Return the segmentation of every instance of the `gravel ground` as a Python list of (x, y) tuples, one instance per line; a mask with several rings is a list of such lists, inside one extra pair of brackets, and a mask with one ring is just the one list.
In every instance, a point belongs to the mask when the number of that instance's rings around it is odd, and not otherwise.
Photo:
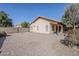
[(2, 48), (1, 47), (2, 52), (0, 54), (2, 56), (75, 56), (79, 55), (79, 52), (74, 50), (74, 49), (69, 48), (63, 45), (59, 42), (61, 38), (62, 39), (65, 37), (61, 34), (62, 35), (50, 34), (43, 34), (33, 33), (27, 32), (25, 33), (17, 33), (9, 34), (9, 35), (4, 42)]

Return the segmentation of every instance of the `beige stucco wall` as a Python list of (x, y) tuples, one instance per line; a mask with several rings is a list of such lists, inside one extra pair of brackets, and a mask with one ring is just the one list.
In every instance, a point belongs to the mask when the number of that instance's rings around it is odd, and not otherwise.
[[(30, 25), (30, 30), (31, 32), (44, 33), (50, 33), (51, 27), (50, 28), (50, 23), (48, 21), (44, 20), (41, 18), (38, 19), (38, 20)], [(46, 26), (48, 26), (48, 31), (46, 31)], [(38, 25), (38, 29), (37, 31), (37, 27)]]
[[(45, 33), (55, 33), (55, 31), (59, 32), (57, 33), (62, 33), (63, 31), (63, 25), (61, 24), (56, 23), (58, 22), (53, 22), (47, 21), (41, 18), (39, 18), (39, 19), (35, 21), (35, 22), (30, 25), (30, 32)], [(54, 30), (52, 30), (52, 25), (54, 25)], [(61, 27), (61, 31), (59, 31), (59, 25)], [(46, 26), (48, 26), (48, 30), (46, 30)], [(56, 26), (57, 26), (57, 30), (56, 31)], [(38, 28), (38, 29), (37, 30), (37, 28)]]

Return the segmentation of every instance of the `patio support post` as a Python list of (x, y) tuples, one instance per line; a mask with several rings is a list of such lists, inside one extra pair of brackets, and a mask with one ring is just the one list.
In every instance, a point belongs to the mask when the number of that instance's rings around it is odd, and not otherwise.
[(57, 33), (59, 33), (59, 25), (57, 25)]
[(56, 32), (56, 25), (54, 25), (54, 32)]

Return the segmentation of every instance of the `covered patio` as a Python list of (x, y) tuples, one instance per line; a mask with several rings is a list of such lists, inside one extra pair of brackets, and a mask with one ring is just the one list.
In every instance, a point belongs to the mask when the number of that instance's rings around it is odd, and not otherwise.
[(64, 30), (64, 26), (58, 23), (50, 23), (51, 27), (51, 32), (56, 33), (62, 33)]

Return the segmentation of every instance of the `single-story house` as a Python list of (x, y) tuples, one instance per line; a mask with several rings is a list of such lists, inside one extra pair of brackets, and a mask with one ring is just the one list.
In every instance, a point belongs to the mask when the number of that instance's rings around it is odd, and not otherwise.
[(44, 17), (40, 16), (36, 18), (30, 25), (30, 32), (43, 33), (62, 33), (64, 28), (64, 24), (63, 24), (60, 22)]

